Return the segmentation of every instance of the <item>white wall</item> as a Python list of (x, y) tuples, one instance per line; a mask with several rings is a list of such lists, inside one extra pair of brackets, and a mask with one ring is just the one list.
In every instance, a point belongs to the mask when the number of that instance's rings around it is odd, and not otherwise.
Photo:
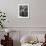
[[(45, 31), (44, 33), (46, 33), (46, 5), (46, 0), (0, 0), (0, 10), (5, 11), (3, 12), (7, 12), (6, 13), (8, 21), (5, 26), (9, 28), (7, 29), (11, 29), (11, 31), (20, 31), (20, 38), (22, 34), (23, 35), (31, 32), (32, 31)], [(20, 3), (29, 3), (29, 11), (30, 15), (29, 13), (30, 17), (29, 19), (22, 19), (18, 18), (18, 4), (22, 4)], [(16, 34), (17, 38), (18, 38), (17, 32)], [(25, 31), (25, 32), (24, 33), (24, 31)], [(38, 32), (36, 32), (36, 33), (37, 33)]]
[[(46, 27), (46, 0), (0, 0), (0, 9), (6, 12), (7, 17), (9, 22), (8, 22), (6, 26), (9, 27)], [(29, 5), (29, 9), (30, 15), (29, 13), (30, 17), (29, 19), (19, 19), (18, 16), (18, 4), (22, 4), (20, 3), (28, 3)]]
[[(41, 31), (46, 31), (46, 28), (42, 28), (45, 27), (46, 27), (46, 0), (0, 0), (0, 8), (1, 10), (6, 12), (7, 17), (8, 21), (5, 26), (8, 27), (13, 27), (13, 29), (20, 30), (25, 30), (23, 31), (28, 30), (33, 30), (31, 31), (35, 30), (38, 31), (36, 30)], [(29, 12), (30, 18), (28, 19), (22, 19), (18, 18), (18, 4), (22, 4), (20, 3), (28, 3), (29, 5)], [(16, 27), (23, 27), (21, 28), (14, 28)], [(26, 27), (26, 28), (22, 28), (25, 27)], [(27, 27), (28, 27), (29, 28), (27, 28)], [(30, 29), (30, 27), (31, 27), (31, 28)], [(37, 27), (38, 27), (38, 28), (37, 29)]]

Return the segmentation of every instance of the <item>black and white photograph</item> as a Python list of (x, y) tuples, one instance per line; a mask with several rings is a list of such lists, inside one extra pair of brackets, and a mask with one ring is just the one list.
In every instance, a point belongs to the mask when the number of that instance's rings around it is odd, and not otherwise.
[(18, 14), (19, 12), (18, 17), (21, 18), (29, 18), (29, 4), (19, 4), (18, 7)]

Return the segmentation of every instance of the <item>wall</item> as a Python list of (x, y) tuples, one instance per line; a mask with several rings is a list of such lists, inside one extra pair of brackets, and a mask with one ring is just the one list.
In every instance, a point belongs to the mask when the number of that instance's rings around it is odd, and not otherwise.
[[(0, 8), (1, 10), (6, 12), (7, 17), (8, 21), (6, 25), (6, 27), (46, 27), (46, 0), (6, 0), (8, 1), (4, 0), (0, 0)], [(29, 12), (30, 18), (28, 19), (22, 19), (18, 18), (18, 4), (22, 4), (23, 3), (28, 3), (29, 5)]]
[[(46, 31), (46, 0), (0, 0), (0, 9), (5, 12), (6, 12), (7, 18), (8, 21), (5, 23), (5, 26), (9, 28), (7, 29), (11, 29), (13, 31), (14, 30), (15, 31), (22, 31), (22, 32), (20, 32), (21, 34), (19, 35), (23, 34), (22, 35), (25, 34), (25, 33), (23, 33), (23, 31), (26, 31), (26, 33), (27, 34), (29, 30), (29, 32), (33, 31)], [(20, 4), (21, 3), (29, 3), (29, 12), (30, 18), (28, 19), (22, 19), (18, 18), (18, 4)], [(16, 35), (17, 35), (17, 34), (16, 33)], [(46, 32), (45, 32), (45, 33), (46, 33)]]

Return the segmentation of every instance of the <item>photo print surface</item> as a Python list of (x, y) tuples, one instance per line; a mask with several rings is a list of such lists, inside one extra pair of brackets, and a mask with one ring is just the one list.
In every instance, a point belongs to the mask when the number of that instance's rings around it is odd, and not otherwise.
[(19, 18), (29, 18), (29, 5), (27, 4), (19, 4), (19, 16), (18, 14)]

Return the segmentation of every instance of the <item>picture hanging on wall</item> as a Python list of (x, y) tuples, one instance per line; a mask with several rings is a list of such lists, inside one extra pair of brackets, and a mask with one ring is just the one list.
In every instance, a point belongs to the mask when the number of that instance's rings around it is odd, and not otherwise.
[(29, 4), (18, 4), (18, 18), (29, 18)]

